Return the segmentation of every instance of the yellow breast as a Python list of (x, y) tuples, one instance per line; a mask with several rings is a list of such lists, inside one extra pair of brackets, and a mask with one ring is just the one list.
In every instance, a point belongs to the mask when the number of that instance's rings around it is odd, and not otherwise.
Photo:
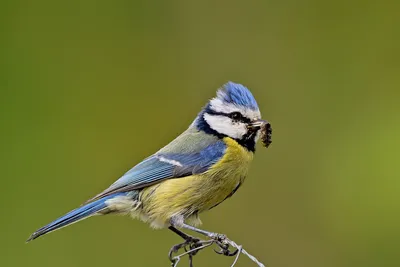
[(142, 217), (151, 222), (153, 227), (162, 227), (168, 225), (171, 217), (178, 214), (183, 216), (188, 219), (193, 219), (193, 216), (197, 218), (198, 213), (209, 209), (217, 205), (233, 194), (236, 189), (242, 184), (248, 172), (249, 164), (252, 160), (253, 154), (240, 145), (233, 139), (227, 137), (222, 140), (226, 143), (227, 148), (224, 156), (205, 173), (182, 178), (170, 179), (145, 189), (142, 192), (141, 200), (143, 204), (142, 213)]

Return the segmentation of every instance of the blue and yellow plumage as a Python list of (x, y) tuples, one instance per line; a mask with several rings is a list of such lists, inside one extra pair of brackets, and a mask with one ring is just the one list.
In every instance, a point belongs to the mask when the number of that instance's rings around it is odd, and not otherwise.
[(200, 224), (199, 214), (216, 206), (235, 193), (244, 181), (255, 150), (255, 145), (262, 129), (267, 123), (261, 119), (260, 112), (256, 101), (248, 89), (242, 85), (228, 82), (202, 110), (188, 129), (169, 144), (131, 169), (107, 189), (90, 200), (83, 205), (33, 233), (28, 240), (32, 240), (40, 236), (96, 214), (122, 213), (131, 215), (149, 223), (154, 228), (168, 227), (178, 231), (176, 228), (183, 228), (205, 233), (209, 233), (194, 227)]

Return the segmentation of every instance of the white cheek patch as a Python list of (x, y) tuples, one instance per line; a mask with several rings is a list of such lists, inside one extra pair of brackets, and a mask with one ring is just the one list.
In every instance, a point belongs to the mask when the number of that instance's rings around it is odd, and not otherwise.
[(219, 98), (213, 98), (210, 102), (210, 108), (215, 111), (227, 114), (234, 112), (239, 112), (244, 116), (252, 120), (255, 119), (260, 119), (261, 115), (259, 110), (254, 110), (236, 105), (231, 103), (227, 103), (222, 100)]
[(247, 128), (245, 124), (240, 122), (234, 122), (229, 118), (225, 116), (219, 115), (213, 115), (206, 113), (204, 115), (205, 122), (206, 121), (211, 128), (219, 133), (220, 133), (235, 139), (241, 139), (247, 132)]

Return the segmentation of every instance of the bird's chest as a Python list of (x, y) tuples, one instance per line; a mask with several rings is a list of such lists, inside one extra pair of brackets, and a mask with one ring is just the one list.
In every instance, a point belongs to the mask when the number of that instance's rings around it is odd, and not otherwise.
[(239, 187), (243, 182), (247, 174), (250, 163), (254, 155), (241, 146), (234, 140), (229, 138), (225, 138), (226, 150), (222, 158), (204, 173), (175, 179), (169, 179), (146, 189), (142, 194), (142, 202), (145, 203), (143, 210), (149, 220), (153, 221), (153, 225), (162, 225), (168, 222), (170, 218), (179, 214), (187, 218), (199, 213), (210, 209), (216, 206), (232, 195)]
[(202, 204), (201, 210), (207, 210), (217, 205), (229, 197), (233, 195), (243, 182), (247, 175), (250, 163), (253, 157), (253, 153), (248, 151), (235, 141), (229, 138), (225, 138), (224, 140), (227, 146), (225, 155), (205, 173), (197, 177), (197, 182), (201, 183), (200, 189), (196, 195), (202, 200), (198, 202)]
[(224, 141), (226, 143), (227, 147), (226, 151), (223, 157), (207, 171), (204, 175), (213, 177), (213, 182), (216, 183), (228, 183), (226, 184), (242, 181), (245, 177), (247, 175), (250, 164), (253, 158), (253, 153), (248, 151), (240, 145), (235, 141), (229, 138), (225, 138)]

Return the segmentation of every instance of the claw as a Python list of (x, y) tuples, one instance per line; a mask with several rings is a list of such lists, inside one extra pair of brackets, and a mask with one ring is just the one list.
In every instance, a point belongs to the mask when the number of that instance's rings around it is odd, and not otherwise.
[[(187, 253), (190, 249), (191, 250), (195, 249), (203, 245), (202, 241), (200, 239), (191, 237), (184, 242), (173, 246), (170, 250), (168, 255), (170, 260), (172, 264), (172, 266), (176, 266), (173, 264), (176, 264), (176, 259), (173, 255), (173, 254), (178, 252), (178, 251), (183, 248)], [(188, 254), (191, 257), (197, 254), (198, 251), (196, 250)]]
[(230, 256), (235, 256), (238, 252), (240, 250), (236, 249), (236, 250), (232, 252), (228, 249), (221, 249), (218, 251), (214, 249), (214, 252), (221, 255)]
[(191, 256), (195, 256), (198, 252), (198, 250), (196, 250), (193, 249), (196, 249), (202, 246), (203, 244), (200, 240), (196, 240), (195, 242), (189, 245), (189, 250), (193, 250), (194, 251), (189, 254)]
[(238, 253), (239, 249), (237, 249), (233, 252), (232, 252), (228, 250), (226, 251), (227, 253), (223, 255), (228, 256), (234, 256)]
[(220, 249), (219, 251), (218, 251), (214, 249), (214, 253), (215, 252), (218, 254), (228, 256), (235, 256), (238, 252), (240, 250), (236, 249), (235, 251), (231, 252), (229, 249), (229, 244), (227, 244), (220, 242), (216, 241), (218, 242), (216, 242)]
[(176, 259), (173, 256), (173, 254), (177, 252), (183, 247), (185, 248), (185, 247), (188, 243), (188, 241), (185, 241), (185, 242), (175, 245), (171, 248), (168, 255), (171, 262), (174, 263), (175, 263)]
[(213, 249), (215, 253), (220, 254), (220, 255), (223, 254), (223, 250), (221, 248), (218, 252), (216, 249)]

